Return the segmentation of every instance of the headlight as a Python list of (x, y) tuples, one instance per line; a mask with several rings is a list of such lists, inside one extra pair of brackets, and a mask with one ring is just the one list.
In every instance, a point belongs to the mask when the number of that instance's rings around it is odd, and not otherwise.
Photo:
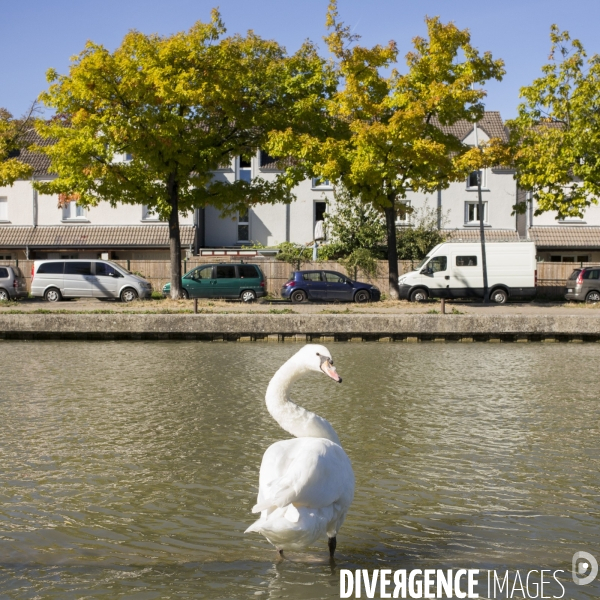
[(378, 287), (375, 286), (371, 286), (371, 289), (375, 291), (380, 291)]

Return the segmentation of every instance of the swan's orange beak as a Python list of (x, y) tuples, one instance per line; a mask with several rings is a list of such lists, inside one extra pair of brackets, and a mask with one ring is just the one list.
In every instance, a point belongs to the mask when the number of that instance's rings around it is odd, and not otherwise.
[(335, 381), (342, 384), (342, 378), (338, 374), (335, 367), (331, 363), (329, 359), (324, 359), (326, 360), (322, 360), (321, 366), (321, 370), (327, 375)]

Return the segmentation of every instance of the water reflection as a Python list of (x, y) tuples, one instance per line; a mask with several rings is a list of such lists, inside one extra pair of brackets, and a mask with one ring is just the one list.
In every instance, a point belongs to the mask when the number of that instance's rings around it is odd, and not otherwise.
[[(297, 382), (292, 398), (330, 419), (353, 463), (357, 484), (355, 501), (339, 536), (336, 568), (329, 566), (326, 542), (305, 554), (290, 554), (290, 561), (277, 562), (275, 550), (260, 536), (242, 534), (251, 521), (261, 457), (268, 445), (287, 436), (268, 415), (262, 398), (274, 370), (300, 347), (295, 345), (213, 344), (176, 342), (12, 343), (2, 343), (0, 415), (3, 424), (0, 504), (0, 592), (9, 598), (115, 597), (314, 598), (339, 598), (339, 568), (569, 568), (572, 552), (600, 547), (597, 368), (600, 346), (540, 345), (333, 344), (329, 346), (344, 381), (341, 387), (316, 374)], [(571, 589), (568, 597), (596, 598), (598, 589)]]

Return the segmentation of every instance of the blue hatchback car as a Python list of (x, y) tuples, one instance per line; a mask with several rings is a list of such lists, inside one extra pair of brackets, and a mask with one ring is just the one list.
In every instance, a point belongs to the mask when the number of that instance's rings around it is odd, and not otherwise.
[(334, 271), (316, 270), (308, 271), (295, 271), (281, 289), (281, 298), (290, 299), (294, 303), (300, 303), (308, 300), (331, 301), (353, 301), (359, 303), (380, 300), (380, 291), (376, 286), (351, 280), (346, 276)]

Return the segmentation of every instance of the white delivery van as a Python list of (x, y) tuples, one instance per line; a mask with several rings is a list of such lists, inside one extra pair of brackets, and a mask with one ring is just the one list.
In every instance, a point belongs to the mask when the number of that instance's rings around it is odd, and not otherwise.
[[(417, 269), (399, 277), (400, 297), (414, 301), (423, 301), (430, 297), (447, 298), (463, 298), (476, 297), (483, 298), (483, 274), (480, 242), (467, 243), (463, 242), (445, 242), (434, 247), (423, 260)], [(490, 242), (485, 244), (488, 282), (491, 301), (502, 304), (511, 298), (532, 298), (536, 292), (537, 266), (534, 242)]]

